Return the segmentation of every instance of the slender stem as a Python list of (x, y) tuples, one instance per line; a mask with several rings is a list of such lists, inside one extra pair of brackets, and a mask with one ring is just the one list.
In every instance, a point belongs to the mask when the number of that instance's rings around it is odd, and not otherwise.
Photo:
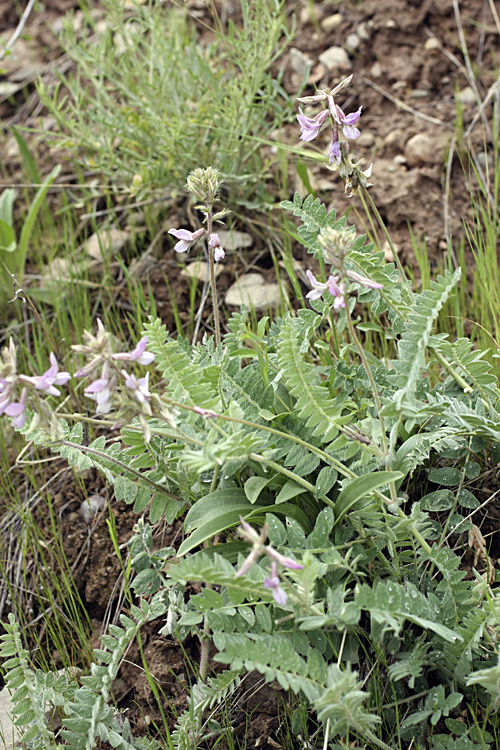
[(220, 320), (218, 306), (218, 301), (216, 285), (215, 271), (214, 250), (210, 245), (210, 237), (212, 233), (212, 206), (207, 204), (207, 228), (209, 240), (208, 240), (209, 266), (210, 283), (212, 295), (212, 299), (214, 323), (215, 337), (216, 347), (220, 344), (221, 339), (220, 330)]
[[(369, 380), (377, 410), (380, 427), (383, 450), (385, 458), (385, 466), (386, 470), (391, 470), (387, 439), (384, 420), (381, 414), (382, 404), (380, 399), (375, 381), (372, 374), (371, 369), (362, 346), (358, 338), (351, 319), (348, 299), (345, 307), (347, 324), (350, 336), (359, 354)], [(397, 501), (397, 495), (394, 481), (389, 483), (392, 504)]]
[[(258, 454), (252, 453), (249, 454), (249, 458), (259, 463), (265, 464), (279, 473), (280, 473), (303, 487), (314, 495), (315, 493), (315, 486), (293, 472), (285, 468), (280, 464), (265, 458)], [(335, 503), (325, 495), (318, 498), (334, 509)]]
[(409, 281), (399, 258), (389, 233), (385, 224), (369, 192), (367, 189), (360, 187), (359, 189), (367, 200), (387, 240), (397, 266), (402, 278), (406, 285), (410, 286)]

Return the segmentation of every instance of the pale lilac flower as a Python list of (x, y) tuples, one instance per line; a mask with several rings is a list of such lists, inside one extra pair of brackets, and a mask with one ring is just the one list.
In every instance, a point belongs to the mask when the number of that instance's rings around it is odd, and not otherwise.
[(0, 378), (0, 415), (4, 413), (9, 404), (10, 404), (13, 397), (17, 382), (17, 376), (10, 378)]
[(187, 251), (192, 243), (201, 237), (205, 232), (204, 228), (199, 229), (194, 232), (184, 229), (178, 229), (172, 228), (167, 231), (179, 240), (174, 247), (174, 250), (179, 253), (182, 253)]
[(329, 164), (332, 165), (334, 161), (340, 166), (341, 160), (341, 156), (340, 143), (338, 137), (338, 130), (336, 126), (332, 130), (332, 142), (330, 147), (330, 151)]
[(343, 284), (338, 283), (339, 279), (331, 274), (326, 282), (321, 282), (316, 279), (316, 277), (307, 269), (306, 274), (312, 287), (312, 290), (306, 294), (306, 298), (313, 300), (319, 299), (327, 291), (335, 297), (334, 308), (345, 307), (345, 292)]
[(12, 425), (16, 428), (20, 428), (24, 426), (26, 419), (26, 415), (27, 389), (23, 388), (19, 402), (12, 402), (3, 410), (6, 416), (15, 417), (12, 422)]
[(361, 105), (357, 111), (346, 116), (340, 109), (340, 111), (342, 114), (340, 121), (343, 127), (343, 133), (346, 138), (353, 140), (358, 138), (361, 134), (359, 129), (355, 126), (359, 119), (361, 115), (362, 106)]
[(72, 376), (67, 372), (59, 372), (59, 367), (55, 356), (51, 351), (50, 356), (51, 367), (44, 373), (40, 376), (31, 376), (20, 375), (19, 380), (24, 383), (31, 385), (38, 390), (42, 390), (51, 395), (59, 396), (60, 392), (54, 385), (65, 385)]
[(353, 271), (349, 270), (345, 272), (347, 277), (352, 280), (362, 285), (367, 288), (374, 289), (382, 289), (383, 285), (373, 281)]
[(241, 526), (239, 532), (241, 536), (252, 544), (252, 549), (250, 553), (244, 561), (241, 567), (235, 575), (235, 577), (239, 577), (247, 573), (261, 554), (266, 554), (273, 559), (273, 564), (280, 564), (291, 569), (301, 569), (304, 567), (292, 559), (281, 554), (275, 550), (270, 546), (266, 546), (265, 543), (268, 533), (268, 525), (264, 523), (260, 534), (249, 524), (240, 517)]
[(109, 366), (106, 361), (102, 369), (101, 377), (93, 381), (84, 391), (86, 395), (97, 403), (96, 414), (106, 414), (110, 412), (112, 408), (111, 397), (117, 382), (115, 374), (109, 376)]
[(301, 140), (310, 141), (314, 139), (318, 134), (321, 127), (328, 118), (330, 113), (327, 109), (324, 109), (313, 118), (306, 117), (299, 107), (299, 115), (296, 116), (299, 123), (301, 131)]
[(303, 569), (304, 566), (291, 558), (283, 555), (270, 546), (265, 546), (264, 552), (270, 556), (276, 563), (290, 569)]
[(286, 592), (280, 587), (280, 580), (278, 576), (277, 562), (272, 562), (271, 569), (271, 577), (266, 577), (264, 583), (264, 587), (272, 590), (273, 597), (277, 604), (284, 606), (286, 603), (288, 598)]
[(128, 361), (135, 361), (139, 364), (144, 365), (149, 365), (155, 360), (155, 354), (145, 351), (147, 346), (148, 341), (148, 337), (143, 337), (136, 346), (135, 349), (130, 352), (122, 352), (111, 355), (113, 360)]
[(225, 257), (225, 253), (223, 249), (220, 244), (220, 240), (218, 235), (214, 233), (211, 233), (207, 244), (214, 249), (214, 260), (217, 262)]
[(129, 374), (125, 371), (121, 371), (124, 378), (126, 387), (133, 391), (135, 397), (139, 403), (145, 403), (152, 397), (148, 387), (149, 373), (144, 377), (137, 379), (135, 375)]

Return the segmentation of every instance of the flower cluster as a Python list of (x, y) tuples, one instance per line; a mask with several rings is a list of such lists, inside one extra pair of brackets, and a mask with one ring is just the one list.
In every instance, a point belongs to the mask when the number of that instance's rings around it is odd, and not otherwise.
[(334, 98), (337, 93), (348, 85), (352, 79), (352, 74), (331, 90), (327, 89), (320, 91), (316, 96), (300, 98), (297, 100), (306, 104), (326, 101), (328, 107), (312, 118), (307, 117), (300, 108), (297, 117), (301, 131), (301, 139), (305, 141), (311, 141), (317, 136), (325, 121), (330, 120), (332, 128), (332, 142), (330, 148), (329, 165), (335, 163), (340, 166), (342, 159), (342, 154), (339, 136), (339, 128), (341, 128), (345, 138), (355, 140), (361, 135), (360, 130), (356, 127), (361, 115), (362, 106), (355, 112), (346, 115), (342, 109), (337, 105)]
[(285, 605), (287, 601), (287, 595), (280, 585), (280, 580), (278, 576), (278, 565), (291, 569), (301, 569), (305, 567), (294, 560), (279, 553), (272, 547), (265, 544), (268, 533), (268, 527), (265, 523), (260, 534), (249, 524), (240, 517), (241, 526), (238, 530), (241, 536), (252, 544), (252, 549), (240, 568), (236, 574), (236, 578), (246, 574), (260, 555), (265, 554), (272, 559), (271, 568), (271, 577), (265, 577), (264, 587), (272, 590), (273, 597), (278, 604)]
[[(178, 229), (172, 228), (167, 231), (179, 240), (174, 246), (174, 250), (179, 253), (183, 253), (190, 249), (191, 245), (203, 236), (207, 232), (203, 227), (194, 232), (184, 229)], [(219, 236), (215, 233), (210, 233), (208, 241), (208, 245), (213, 251), (215, 261), (219, 261), (225, 257), (225, 252), (221, 246)]]
[[(329, 275), (327, 282), (321, 282), (313, 275), (311, 271), (307, 270), (306, 274), (313, 289), (306, 294), (306, 298), (313, 300), (317, 300), (327, 291), (336, 298), (333, 305), (334, 309), (345, 308), (345, 298), (346, 294), (345, 287), (345, 283), (340, 280), (340, 276)], [(345, 271), (345, 277), (369, 289), (382, 289), (383, 285), (373, 281), (351, 270)]]
[[(139, 379), (135, 374), (128, 372), (122, 364), (127, 362), (143, 365), (150, 365), (156, 357), (153, 353), (146, 351), (148, 337), (143, 337), (131, 352), (115, 352), (112, 337), (104, 328), (102, 321), (97, 319), (97, 334), (84, 332), (84, 344), (71, 347), (76, 351), (84, 354), (90, 360), (75, 373), (75, 377), (81, 378), (90, 376), (94, 378), (84, 390), (85, 395), (97, 403), (96, 414), (107, 414), (112, 410), (118, 414), (117, 426), (126, 423), (134, 416), (138, 416), (145, 434), (149, 435), (146, 418), (152, 416), (151, 403), (152, 396), (149, 390), (149, 373)], [(118, 388), (121, 383), (125, 388)]]
[[(26, 419), (26, 411), (28, 399), (28, 393), (31, 389), (35, 391), (42, 391), (49, 395), (60, 396), (60, 391), (56, 386), (65, 385), (72, 376), (67, 372), (59, 372), (59, 367), (54, 354), (50, 352), (50, 368), (41, 375), (37, 376), (28, 376), (17, 373), (17, 360), (16, 349), (12, 338), (8, 346), (2, 351), (0, 365), (0, 413), (13, 418), (13, 427), (20, 428), (24, 426)], [(22, 388), (19, 400), (15, 401), (15, 395), (20, 386)]]

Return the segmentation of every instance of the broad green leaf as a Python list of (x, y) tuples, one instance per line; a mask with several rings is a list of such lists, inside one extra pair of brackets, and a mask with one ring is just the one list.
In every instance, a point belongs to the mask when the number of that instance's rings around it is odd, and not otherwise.
[(16, 241), (15, 233), (13, 228), (7, 224), (7, 222), (0, 218), (0, 251), (11, 253), (14, 252), (17, 246)]
[(446, 467), (448, 468), (437, 468), (430, 470), (428, 475), (429, 481), (433, 482), (433, 483), (448, 487), (454, 487), (460, 485), (461, 472), (456, 468)]
[(356, 478), (346, 487), (341, 491), (335, 504), (335, 523), (337, 524), (341, 521), (348, 511), (352, 509), (358, 501), (365, 497), (374, 490), (391, 482), (396, 482), (404, 476), (401, 472), (384, 471), (374, 472)]
[(277, 497), (275, 502), (278, 504), (285, 502), (292, 499), (297, 496), (303, 494), (309, 490), (306, 489), (292, 480), (288, 479), (281, 489)]
[(266, 486), (272, 481), (273, 477), (269, 477), (251, 476), (245, 483), (244, 488), (246, 496), (251, 503), (255, 503), (261, 493)]
[(423, 510), (435, 512), (449, 510), (454, 504), (454, 494), (449, 490), (439, 490), (426, 495), (421, 499), (420, 503)]

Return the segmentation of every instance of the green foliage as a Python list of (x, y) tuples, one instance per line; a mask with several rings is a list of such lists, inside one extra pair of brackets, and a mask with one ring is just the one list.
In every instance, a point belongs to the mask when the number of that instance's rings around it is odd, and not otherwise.
[(77, 67), (74, 76), (60, 76), (67, 95), (52, 94), (40, 83), (39, 93), (42, 100), (56, 118), (61, 129), (57, 139), (62, 147), (73, 147), (83, 152), (87, 167), (107, 176), (113, 184), (147, 194), (160, 187), (182, 188), (187, 173), (196, 167), (213, 165), (220, 169), (233, 184), (231, 194), (234, 200), (244, 200), (262, 188), (265, 168), (260, 156), (260, 138), (273, 131), (292, 115), (292, 104), (280, 83), (270, 72), (271, 65), (291, 38), (279, 4), (268, 0), (246, 0), (241, 4), (242, 18), (240, 27), (231, 21), (225, 35), (218, 15), (213, 16), (214, 40), (209, 43), (200, 41), (188, 9), (156, 0), (146, 4), (135, 4), (133, 13), (119, 0), (106, 0), (106, 28), (98, 30), (90, 14), (85, 12), (81, 37), (69, 18), (61, 40), (67, 52)]

